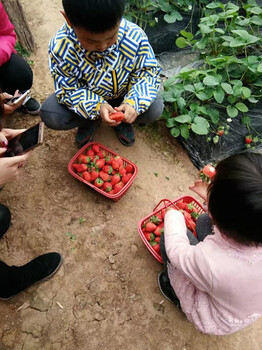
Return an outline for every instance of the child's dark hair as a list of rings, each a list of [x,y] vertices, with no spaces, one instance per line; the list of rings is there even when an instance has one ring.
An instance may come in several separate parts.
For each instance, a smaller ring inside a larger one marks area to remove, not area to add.
[[[250,152],[245,152],[233,155],[219,162],[216,168],[216,174],[213,181],[209,186],[208,191],[208,203],[209,211],[215,224],[222,233],[240,243],[247,245],[262,245],[262,154]]]
[[[125,0],[63,0],[63,6],[66,14],[72,25],[76,27],[80,27],[85,29],[90,32],[97,33],[103,33],[112,29],[116,26],[121,19],[124,13],[125,5]]]

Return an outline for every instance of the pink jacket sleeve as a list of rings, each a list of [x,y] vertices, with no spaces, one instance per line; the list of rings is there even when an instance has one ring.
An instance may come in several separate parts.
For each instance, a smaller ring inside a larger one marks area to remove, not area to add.
[[[166,213],[165,217],[164,232],[166,252],[172,266],[179,270],[199,289],[206,292],[211,291],[213,283],[209,265],[202,249],[202,242],[195,246],[190,245],[187,235],[187,230],[183,214],[176,210],[171,210]]]
[[[15,46],[16,39],[16,35],[14,30],[14,26],[11,23],[9,19],[1,2],[0,3],[0,66],[7,62],[9,60],[12,53],[15,52],[14,46]]]

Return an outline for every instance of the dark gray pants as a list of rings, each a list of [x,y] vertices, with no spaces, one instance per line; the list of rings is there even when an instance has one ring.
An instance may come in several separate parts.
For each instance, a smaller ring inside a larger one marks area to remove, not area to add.
[[[63,105],[58,103],[56,96],[53,94],[43,102],[40,113],[41,118],[47,127],[57,130],[68,130],[77,127],[84,128],[87,123],[87,119],[84,118],[73,112]],[[144,124],[152,122],[159,119],[163,111],[164,106],[162,96],[158,96],[145,113],[142,114],[137,117],[136,123],[140,124]],[[115,100],[108,101],[113,107],[118,106],[121,104],[123,98],[119,98]]]

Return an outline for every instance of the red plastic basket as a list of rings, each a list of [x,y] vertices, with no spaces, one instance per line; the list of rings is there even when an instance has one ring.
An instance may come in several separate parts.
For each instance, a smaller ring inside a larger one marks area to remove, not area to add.
[[[68,165],[68,169],[69,173],[79,180],[103,195],[104,196],[113,200],[113,201],[117,201],[120,200],[130,187],[132,184],[134,180],[137,175],[138,171],[137,165],[133,163],[125,158],[121,156],[125,165],[129,164],[133,166],[134,171],[132,176],[130,179],[117,194],[109,194],[99,188],[98,188],[91,183],[88,182],[77,174],[73,168],[72,166],[76,161],[80,155],[84,153],[89,149],[95,144],[99,146],[102,151],[105,151],[106,155],[116,156],[120,156],[120,155],[110,150],[103,145],[99,143],[95,142],[90,142],[83,146],[73,157],[70,161]]]
[[[162,210],[168,207],[169,207],[173,206],[175,209],[179,209],[176,207],[176,203],[180,202],[184,202],[188,204],[191,203],[200,215],[201,214],[205,212],[205,211],[201,204],[194,198],[190,196],[181,196],[171,201],[168,199],[162,199],[153,210],[153,212],[138,222],[137,229],[140,236],[142,240],[152,255],[161,263],[163,263],[163,261],[161,255],[156,252],[152,247],[149,242],[146,238],[143,231],[142,232],[143,225],[150,221],[151,216],[161,213]]]

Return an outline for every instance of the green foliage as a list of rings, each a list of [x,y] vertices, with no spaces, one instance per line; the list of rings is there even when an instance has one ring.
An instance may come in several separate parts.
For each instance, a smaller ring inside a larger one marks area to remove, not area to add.
[[[207,140],[212,140],[216,143],[223,134],[228,132],[232,118],[243,119],[250,135],[252,121],[247,115],[250,105],[257,103],[262,96],[262,41],[261,37],[262,15],[262,10],[253,0],[246,4],[238,5],[231,3],[212,2],[207,4],[204,16],[200,19],[199,30],[194,38],[192,34],[182,31],[176,41],[178,47],[182,48],[190,45],[193,50],[200,53],[200,61],[199,68],[184,68],[175,76],[168,79],[164,84],[163,96],[166,103],[166,110],[163,116],[171,133],[175,137],[181,136],[187,139],[192,132],[201,135],[207,135]],[[260,141],[260,137],[256,131],[252,129],[253,133]]]

